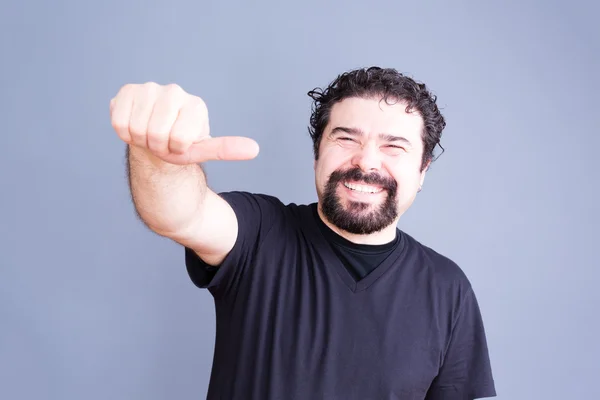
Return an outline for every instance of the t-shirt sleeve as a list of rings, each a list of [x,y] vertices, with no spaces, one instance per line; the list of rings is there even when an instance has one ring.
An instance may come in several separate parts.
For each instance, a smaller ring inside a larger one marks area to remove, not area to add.
[[[451,335],[439,373],[433,381],[425,400],[470,400],[483,398],[496,397],[496,392],[492,372],[484,326],[478,302],[472,288],[469,288],[452,330]]]
[[[276,198],[265,195],[234,191],[236,192],[224,192],[218,194],[233,208],[238,224],[238,234],[234,246],[220,265],[216,267],[206,263],[191,249],[185,246],[185,263],[188,275],[196,287],[208,289],[214,297],[222,297],[235,290],[247,269],[252,267],[253,260],[262,238],[268,233],[278,212],[281,212],[282,205]]]

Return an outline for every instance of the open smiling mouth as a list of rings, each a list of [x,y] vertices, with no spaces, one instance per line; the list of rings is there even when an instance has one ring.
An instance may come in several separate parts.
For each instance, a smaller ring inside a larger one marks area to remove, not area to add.
[[[348,182],[344,182],[343,185],[347,188],[355,192],[362,193],[370,194],[374,194],[382,192],[384,190],[383,188],[369,185],[352,183]]]

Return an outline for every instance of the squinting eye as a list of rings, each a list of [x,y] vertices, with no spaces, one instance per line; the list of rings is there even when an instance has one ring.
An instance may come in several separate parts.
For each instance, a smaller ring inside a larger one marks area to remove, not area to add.
[[[388,145],[384,147],[386,148],[388,154],[393,155],[399,155],[405,151],[406,150],[402,147],[394,145]]]
[[[355,138],[347,137],[340,137],[337,139],[340,144],[340,145],[347,146],[354,146],[358,144],[357,140],[353,139]]]

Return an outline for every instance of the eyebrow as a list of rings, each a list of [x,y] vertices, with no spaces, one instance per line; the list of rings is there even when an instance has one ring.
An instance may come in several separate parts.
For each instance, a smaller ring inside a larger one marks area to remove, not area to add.
[[[361,129],[348,127],[339,126],[332,129],[330,135],[334,135],[337,133],[343,132],[352,136],[365,136],[364,132]],[[402,142],[412,146],[411,142],[407,139],[403,137],[385,133],[380,133],[379,138],[385,141],[390,142]]]

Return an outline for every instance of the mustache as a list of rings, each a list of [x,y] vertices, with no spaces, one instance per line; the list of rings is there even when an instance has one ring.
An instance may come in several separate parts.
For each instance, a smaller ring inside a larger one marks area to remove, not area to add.
[[[382,176],[375,172],[369,173],[363,173],[358,167],[344,171],[338,170],[333,172],[330,176],[330,183],[335,184],[341,181],[349,180],[369,184],[381,186],[383,188],[392,191],[397,188],[397,184],[395,180],[391,178]]]

